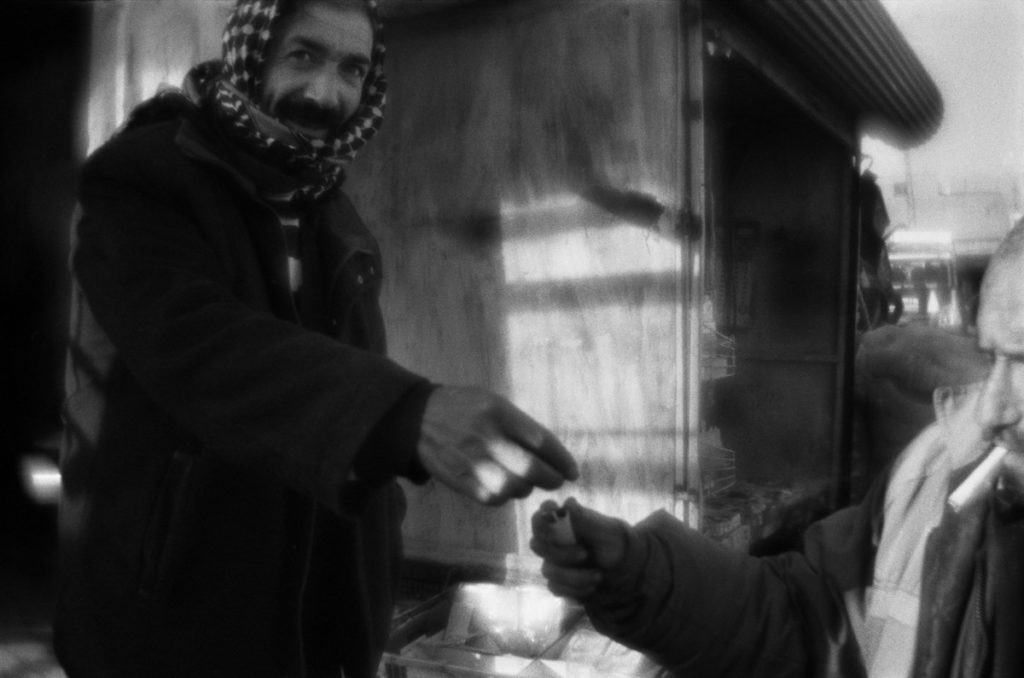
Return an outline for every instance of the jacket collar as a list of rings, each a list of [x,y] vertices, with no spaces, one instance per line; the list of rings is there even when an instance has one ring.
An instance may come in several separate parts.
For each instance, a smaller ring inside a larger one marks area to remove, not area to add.
[[[256,163],[249,165],[241,153],[235,153],[222,142],[218,143],[213,132],[191,117],[185,117],[176,135],[176,143],[185,155],[219,169],[244,192],[256,201],[265,202],[267,192],[288,190],[288,178]],[[323,201],[326,228],[322,229],[320,241],[324,262],[334,262],[332,273],[337,274],[337,270],[352,252],[364,252],[379,259],[380,255],[376,239],[366,227],[350,202],[341,193],[341,199]]]
[[[230,142],[217,140],[214,133],[192,117],[184,117],[174,140],[186,156],[219,168],[223,171],[245,192],[254,198],[265,199],[269,196],[290,194],[301,186],[296,180],[275,169],[269,167],[241,151],[231,147]]]

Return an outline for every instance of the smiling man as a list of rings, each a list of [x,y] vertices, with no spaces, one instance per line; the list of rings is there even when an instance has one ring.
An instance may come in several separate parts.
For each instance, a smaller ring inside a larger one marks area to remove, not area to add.
[[[295,131],[320,141],[339,129],[356,110],[361,100],[364,85],[369,74],[374,37],[371,19],[365,8],[352,2],[340,4],[329,0],[316,0],[303,4],[282,26],[280,36],[271,43],[265,69],[260,108]]]
[[[387,359],[379,296],[382,277],[377,243],[341,190],[345,166],[379,128],[384,106],[383,46],[373,5],[359,0],[241,0],[228,21],[220,60],[197,65],[181,90],[167,90],[136,108],[123,130],[88,159],[80,181],[80,215],[73,232],[72,268],[74,280],[62,457],[61,584],[54,630],[56,652],[69,677],[207,676],[368,678],[375,674],[390,624],[400,561],[404,499],[395,477],[426,483],[432,477],[482,504],[495,505],[577,477],[575,461],[550,432],[503,398],[482,389],[434,384]]]

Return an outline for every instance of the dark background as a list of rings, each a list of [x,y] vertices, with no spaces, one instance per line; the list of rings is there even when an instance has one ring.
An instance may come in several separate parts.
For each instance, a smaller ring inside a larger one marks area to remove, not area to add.
[[[9,616],[30,614],[17,608],[18,597],[51,581],[55,565],[56,507],[34,503],[24,490],[19,471],[20,461],[28,454],[42,454],[56,460],[59,437],[69,278],[67,273],[68,229],[74,204],[80,155],[79,116],[83,108],[88,62],[89,1],[6,1],[0,10],[5,37],[0,40],[0,81],[3,87],[0,108],[0,145],[2,149],[0,271],[0,490],[0,573],[13,591],[0,590],[0,621],[10,623]]]

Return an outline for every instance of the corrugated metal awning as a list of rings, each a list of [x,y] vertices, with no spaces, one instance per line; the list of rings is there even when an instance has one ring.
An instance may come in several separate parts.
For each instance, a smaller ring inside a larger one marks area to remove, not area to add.
[[[939,90],[879,0],[705,0],[704,5],[711,9],[721,8],[744,19],[754,31],[792,61],[794,67],[856,118],[864,130],[904,147],[922,143],[936,131],[942,119],[943,105]],[[388,19],[402,19],[478,3],[482,0],[379,0],[382,14]]]
[[[729,3],[730,7],[745,16],[755,30],[774,43],[802,71],[841,105],[853,109],[865,131],[879,135],[902,147],[922,143],[938,129],[943,113],[943,101],[939,90],[879,0],[745,0]]]

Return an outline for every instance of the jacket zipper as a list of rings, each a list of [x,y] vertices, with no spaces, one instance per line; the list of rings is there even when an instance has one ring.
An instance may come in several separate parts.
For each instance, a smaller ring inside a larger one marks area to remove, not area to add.
[[[278,236],[278,251],[285,253],[284,266],[284,280],[291,280],[287,266],[287,241],[283,226],[277,214],[232,167],[218,157],[187,139],[181,146],[186,155],[220,168],[236,181],[249,196],[253,203],[273,220]],[[304,678],[308,674],[304,638],[304,625],[305,598],[308,582],[317,517],[317,510],[315,502],[306,502],[309,517],[307,524],[304,551],[301,555],[299,573],[296,628],[298,653],[301,674]],[[305,327],[289,284],[287,288],[288,306],[297,325]],[[336,277],[331,279],[328,298],[330,300],[337,285]],[[343,260],[342,264],[348,261],[350,255]]]
[[[307,677],[307,661],[304,637],[305,625],[305,599],[308,583],[316,521],[316,509],[315,503],[308,506],[309,517],[303,546],[304,551],[300,556],[298,589],[296,604],[296,636],[295,640],[298,652],[299,668],[301,678]],[[283,225],[276,212],[262,200],[254,200],[274,221],[278,237],[278,252],[284,252],[284,276],[290,283],[290,273],[287,268],[288,262],[287,243]],[[305,326],[300,315],[295,301],[294,294],[289,283],[287,290],[288,303],[294,320],[301,328]]]

